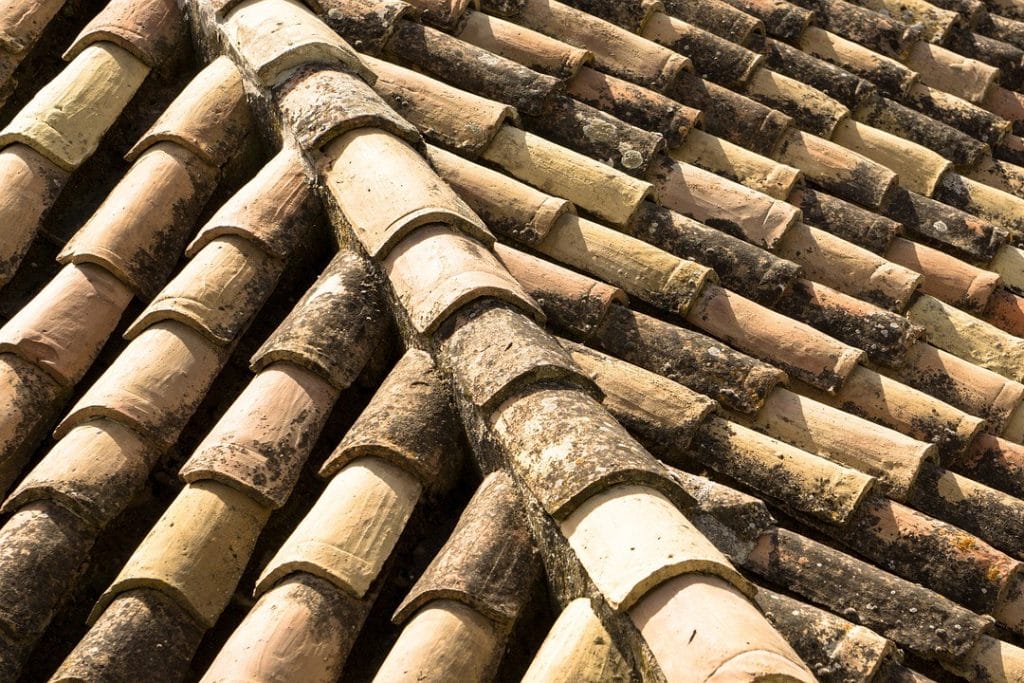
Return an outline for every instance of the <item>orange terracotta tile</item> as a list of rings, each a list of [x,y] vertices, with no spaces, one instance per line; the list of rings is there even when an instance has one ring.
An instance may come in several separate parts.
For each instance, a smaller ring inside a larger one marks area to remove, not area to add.
[[[227,357],[226,349],[212,343],[189,327],[174,321],[162,321],[144,330],[79,400],[56,429],[55,436],[60,440],[75,427],[97,418],[106,418],[121,422],[137,430],[157,445],[167,447],[174,443],[179,433],[203,398]]]
[[[36,235],[43,219],[56,200],[68,177],[68,173],[27,145],[15,143],[0,149],[0,182],[5,189],[0,195],[0,220],[8,227],[0,238],[0,284],[5,284],[12,278]]]
[[[358,56],[347,43],[321,21],[304,5],[296,0],[245,0],[229,4],[230,10],[222,10],[225,16],[223,27],[225,37],[265,86],[274,86],[290,69],[311,63],[322,63],[346,68],[372,84],[373,76],[361,63]]]
[[[114,0],[89,22],[64,54],[65,60],[71,61],[88,46],[101,41],[113,43],[130,52],[152,68],[159,68],[180,50],[186,34],[182,11],[173,0]]]
[[[288,363],[275,363],[257,374],[198,446],[180,471],[181,478],[191,484],[209,480],[240,490],[264,508],[277,509],[285,504],[340,391],[312,372]]]
[[[707,286],[686,318],[687,322],[740,350],[775,364],[791,375],[826,390],[839,389],[864,356],[863,352],[840,342],[806,325],[792,320],[758,305],[736,294],[715,286]]]
[[[604,319],[613,303],[626,304],[628,299],[625,293],[620,289],[518,250],[499,244],[495,247],[496,255],[509,272],[538,303],[544,311],[549,325],[577,339],[586,340],[593,334]]]
[[[436,147],[428,146],[427,157],[434,169],[484,221],[494,231],[529,245],[537,244],[543,239],[562,215],[576,210],[567,200],[549,195],[504,174],[474,163]]]
[[[361,128],[380,129],[402,138],[412,144],[419,143],[419,132],[392,109],[362,80],[345,69],[322,68],[308,66],[296,71],[280,83],[275,90],[277,103],[286,124],[295,135],[300,147],[307,150],[315,150],[350,131]]]
[[[4,352],[0,357],[0,407],[3,411],[0,423],[0,492],[6,493],[17,479],[30,458],[33,451],[43,439],[47,430],[57,418],[64,403],[69,397],[68,390],[57,383],[49,374],[18,356]]]
[[[423,131],[426,136],[447,148],[474,159],[488,145],[505,122],[518,120],[514,108],[455,88],[415,71],[380,60],[364,57],[365,61],[378,77],[374,88],[398,112]]]
[[[1024,337],[1024,298],[1017,295],[1003,288],[997,288],[989,300],[983,315],[984,319],[1003,330],[1019,337]]]
[[[66,266],[24,307],[0,329],[0,352],[13,353],[45,370],[59,383],[66,386],[74,385],[83,377],[116,327],[133,293],[116,278],[102,268],[89,264]]]
[[[921,82],[927,85],[952,92],[972,103],[990,108],[988,94],[997,83],[999,70],[980,61],[964,57],[942,47],[921,41],[910,50],[906,63],[908,67],[919,73]]]
[[[688,680],[715,683],[722,681],[772,679],[804,683],[816,680],[782,636],[771,627],[755,606],[734,588],[717,578],[695,574],[688,574],[668,581],[653,591],[630,611],[630,617],[645,639],[667,680]]]
[[[932,196],[943,175],[952,169],[952,163],[936,152],[894,135],[850,119],[838,123],[832,137],[833,141],[884,166],[897,174],[899,184],[904,188],[925,196]],[[883,200],[875,208],[885,206]]]
[[[208,244],[219,237],[236,236],[245,238],[258,245],[272,256],[285,260],[298,245],[303,242],[307,231],[306,225],[314,222],[313,210],[314,198],[304,163],[296,150],[282,149],[247,183],[216,211],[198,233],[186,250],[186,255],[192,259]]]
[[[100,418],[71,429],[25,477],[4,503],[4,511],[15,511],[37,501],[54,501],[100,529],[108,524],[129,505],[135,495],[144,485],[161,452],[129,428],[110,419]]]
[[[218,171],[174,143],[164,142],[150,148],[139,158],[98,209],[66,245],[58,257],[59,262],[77,264],[92,263],[113,273],[143,299],[150,299],[158,292],[171,273],[188,238],[191,227],[218,180]]]
[[[220,57],[200,72],[179,97],[174,100],[127,154],[129,161],[136,161],[144,151],[160,142],[169,141],[179,144],[214,166],[222,166],[234,155],[253,122],[245,97],[241,74],[228,57]]]
[[[594,59],[588,50],[576,47],[506,20],[476,11],[469,11],[464,25],[457,35],[462,40],[546,74],[562,79],[570,79],[578,74],[582,66]]]
[[[885,253],[887,259],[922,274],[921,291],[931,295],[955,306],[964,308],[969,311],[980,311],[985,309],[999,282],[999,274],[978,268],[952,256],[922,244],[901,238],[895,238]]]
[[[426,161],[410,145],[386,132],[370,128],[353,130],[332,141],[325,150],[324,173],[327,189],[335,198],[346,220],[372,257],[385,257],[403,239],[423,225],[445,223],[488,245],[493,242],[493,237],[483,223],[447,185],[437,177]]]
[[[388,256],[383,265],[398,298],[416,331],[430,335],[446,318],[471,301],[484,297],[492,297],[502,300],[539,319],[543,318],[542,311],[500,264],[492,254],[477,243],[445,226],[435,224],[422,227],[398,244]]]
[[[652,167],[648,175],[654,185],[654,202],[684,215],[734,234],[738,233],[754,245],[773,249],[788,229],[800,220],[800,211],[793,206],[694,166],[666,158]]]
[[[460,431],[449,393],[428,353],[417,350],[408,350],[385,379],[365,409],[318,471],[322,478],[332,477],[354,460],[364,457],[379,457],[410,471],[429,489],[443,489],[461,462],[462,453],[457,439]]]
[[[288,315],[252,357],[251,367],[256,372],[280,361],[299,366],[317,374],[339,390],[344,390],[356,380],[372,351],[380,341],[390,321],[381,308],[380,295],[367,264],[352,252],[341,251],[324,269],[322,273]]]
[[[802,180],[802,172],[797,169],[756,154],[725,140],[698,130],[691,130],[681,144],[669,151],[669,155],[678,161],[692,164],[779,200],[785,200]]]

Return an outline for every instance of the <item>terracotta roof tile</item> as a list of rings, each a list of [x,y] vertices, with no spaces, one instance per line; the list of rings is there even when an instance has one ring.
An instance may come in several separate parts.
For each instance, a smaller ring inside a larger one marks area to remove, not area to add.
[[[470,0],[411,0],[410,4],[422,12],[422,17],[425,22],[446,29],[453,28],[460,23],[464,13],[471,4]]]
[[[0,403],[4,411],[4,420],[0,434],[0,487],[4,492],[8,491],[31,456],[31,452],[44,438],[46,430],[58,416],[58,409],[68,397],[68,390],[57,382],[52,376],[29,361],[10,353],[0,354],[0,374],[2,378],[0,385]]]
[[[857,43],[817,27],[810,27],[801,35],[797,44],[801,50],[840,67],[874,83],[884,95],[899,99],[918,81],[918,74],[890,57],[875,52]]]
[[[172,142],[161,142],[144,152],[99,208],[65,246],[58,258],[63,263],[83,264],[92,263],[112,272],[143,299],[153,298],[171,273],[177,260],[172,256],[183,252],[192,225],[214,188],[219,176],[218,170]]]
[[[118,2],[111,2],[95,17],[85,27],[65,53],[64,58],[70,61],[83,51],[87,46],[100,42],[107,42],[117,45],[133,54],[151,68],[157,69],[166,64],[181,45],[185,38],[185,29],[182,15],[178,5],[170,0],[145,0],[141,2],[122,0]]]
[[[805,223],[820,227],[835,236],[879,254],[885,253],[893,239],[903,231],[903,227],[900,223],[824,192],[805,187],[796,187],[787,200],[801,209]]]
[[[886,258],[922,274],[921,291],[952,305],[975,313],[985,309],[999,282],[999,274],[978,268],[934,248],[899,237],[892,241],[885,253]]]
[[[688,162],[776,199],[786,200],[802,179],[802,172],[797,169],[761,156],[725,140],[698,130],[691,130],[681,145],[669,151],[670,157],[683,162]]]
[[[423,132],[428,139],[474,159],[490,144],[497,133],[506,122],[518,120],[515,108],[449,86],[410,69],[367,57],[362,57],[378,77],[374,87],[396,110]]]
[[[553,625],[522,679],[528,683],[540,683],[544,681],[596,680],[625,680],[629,675],[630,668],[587,599],[579,598],[566,605]]]
[[[45,215],[52,207],[68,177],[68,173],[27,145],[13,143],[0,150],[0,173],[5,187],[11,190],[0,199],[0,215],[10,227],[0,245],[0,282],[6,284],[15,273],[37,232]]]
[[[849,108],[820,91],[797,80],[767,68],[761,68],[751,77],[744,87],[744,92],[757,101],[776,108],[790,116],[801,129],[827,139],[831,138],[836,129],[850,114]]]
[[[402,0],[311,0],[309,4],[326,24],[340,35],[349,37],[350,44],[359,51],[374,54],[382,52],[398,21],[415,14],[415,8]]]
[[[668,14],[701,27],[723,38],[740,45],[750,47],[759,37],[763,37],[765,30],[763,23],[755,17],[720,0],[709,0],[699,3],[691,3],[684,0],[667,0],[662,2]]]
[[[52,81],[45,86],[0,132],[0,146],[19,142],[31,147],[64,170],[73,171],[95,152],[101,139],[136,92],[149,72],[149,67],[125,50],[111,43],[99,42],[86,48]]]
[[[858,5],[867,3],[855,3],[844,0],[798,0],[796,4],[814,12],[814,22],[821,28],[830,31],[885,55],[899,59],[904,56],[910,43],[919,38],[924,26],[907,27],[908,23],[912,25],[916,22],[901,22],[888,12],[879,12]]]
[[[13,2],[5,4],[0,15],[0,44],[6,52],[15,55],[22,55],[27,52],[39,38],[46,26],[61,9],[65,0],[44,0],[40,2]]]
[[[529,68],[560,79],[570,79],[577,75],[586,64],[593,61],[593,56],[588,50],[576,47],[514,23],[481,12],[471,11],[467,13],[466,24],[458,34],[460,39],[493,53],[520,63]]]
[[[1010,132],[1011,122],[985,109],[937,89],[918,83],[910,88],[905,99],[907,104],[938,120],[954,127],[981,141],[995,146]]]
[[[703,77],[730,88],[743,86],[759,68],[764,59],[763,55],[743,47],[703,29],[659,11],[653,13],[640,33],[644,37],[688,57],[693,63],[695,72]]]
[[[900,191],[885,212],[887,216],[902,223],[908,232],[983,262],[993,259],[1006,240],[1008,232],[984,218],[972,215],[960,209],[913,192]]]
[[[868,81],[827,62],[812,56],[786,43],[770,38],[765,41],[766,66],[779,73],[812,86],[851,109],[856,109],[864,103],[872,100],[877,91],[876,87]]]
[[[434,174],[429,165],[413,147],[390,134],[375,128],[351,130],[330,143],[326,149],[324,162],[327,188],[336,198],[345,219],[356,231],[365,249],[373,256],[385,256],[416,229],[429,224],[447,224],[486,244],[493,243],[493,237],[484,224],[454,192]],[[369,176],[362,172],[370,158],[375,160],[373,174]]]
[[[798,38],[810,24],[812,17],[812,13],[783,0],[725,0],[731,5],[761,20],[768,34],[782,40],[790,40]]]

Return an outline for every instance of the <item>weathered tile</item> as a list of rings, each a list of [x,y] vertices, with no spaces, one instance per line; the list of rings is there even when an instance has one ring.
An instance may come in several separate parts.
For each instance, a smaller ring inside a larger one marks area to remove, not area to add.
[[[761,20],[768,34],[778,39],[787,41],[796,40],[800,37],[811,22],[812,16],[811,12],[784,0],[726,0],[731,5]]]
[[[308,231],[307,224],[313,222],[313,206],[315,201],[302,159],[295,150],[286,148],[280,151],[247,183],[216,211],[198,233],[186,250],[186,255],[193,259],[202,248],[218,237],[233,235],[249,239],[273,256],[286,260],[294,249],[304,242]]]
[[[574,385],[597,395],[595,387],[562,347],[537,324],[513,309],[496,306],[462,316],[455,323],[456,327],[437,348],[439,362],[446,366],[461,395],[487,417],[503,402],[541,382],[557,382]],[[502,344],[493,343],[498,337],[507,341]]]
[[[412,16],[415,12],[413,6],[401,0],[310,0],[309,5],[317,12],[321,19],[359,52],[377,55],[382,52],[398,21]]]
[[[663,467],[626,432],[594,398],[575,389],[541,387],[511,399],[497,409],[489,421],[494,440],[511,456],[511,465],[544,507],[557,520],[563,520],[588,499],[597,494],[620,484],[644,485],[670,495],[679,493],[665,477]]]
[[[7,226],[0,241],[0,285],[5,284],[14,276],[38,231],[43,219],[56,200],[68,176],[67,172],[29,146],[13,142],[0,150],[0,182],[5,191],[0,195],[0,221]]]
[[[820,191],[805,187],[799,187],[790,194],[787,200],[802,210],[804,222],[820,228],[842,239],[879,254],[884,254],[893,239],[903,231],[903,226],[898,222],[849,202]]]
[[[588,599],[579,598],[567,604],[549,631],[522,679],[525,683],[570,683],[576,681],[627,681],[631,672],[613,640],[593,610]]]
[[[879,497],[866,501],[850,526],[838,535],[858,553],[890,571],[928,587],[979,613],[991,613],[1011,628],[1020,629],[1019,614],[1013,620],[999,617],[1001,612],[1020,601],[1020,563],[967,532],[928,516],[899,503]]]
[[[983,319],[1001,329],[1019,337],[1024,336],[1024,297],[1021,297],[1002,287],[997,287],[987,301],[987,305],[982,314]]]
[[[680,258],[638,239],[581,218],[571,213],[565,213],[555,224],[542,241],[533,246],[538,252],[621,288],[629,294],[666,311],[682,316],[687,315],[706,285],[715,283],[717,279],[713,271],[692,261]]]
[[[716,681],[721,680],[763,680],[777,677],[781,680],[806,683],[816,680],[782,636],[768,623],[754,604],[742,593],[719,578],[700,574],[689,574],[671,579],[654,590],[630,612],[630,617],[650,647],[663,673],[668,680]]]
[[[174,143],[162,142],[144,152],[97,210],[64,247],[57,259],[62,263],[93,263],[113,273],[142,298],[148,300],[156,294],[170,276],[184,247],[195,220],[213,190],[218,178],[217,170]]]
[[[288,574],[301,571],[323,578],[357,598],[363,598],[387,561],[421,494],[422,486],[413,475],[376,456],[355,459],[333,477],[317,502],[262,571],[256,587],[257,596],[263,594]]]
[[[882,54],[898,59],[903,58],[911,45],[922,38],[924,27],[910,22],[904,22],[886,12],[878,12],[863,6],[844,0],[798,0],[798,4],[815,12],[815,23],[822,28],[837,34]]]
[[[239,490],[267,509],[281,508],[287,500],[339,394],[338,390],[314,373],[288,363],[276,363],[257,373],[195,450],[180,471],[180,477],[190,484],[211,480]]]
[[[616,225],[624,225],[650,191],[650,184],[639,179],[633,178],[602,163],[513,127],[506,125],[501,128],[491,144],[482,154],[483,159],[499,166],[511,175],[544,191],[571,201],[580,208]]]
[[[703,291],[686,318],[689,323],[740,350],[768,361],[784,370],[792,376],[825,390],[833,391],[841,387],[864,356],[863,352],[836,340],[804,324],[796,322],[761,306],[741,296],[710,284]]]
[[[1002,282],[1006,287],[1019,292],[1024,291],[1024,251],[1014,246],[1003,244],[989,263],[989,268],[1000,275]]]
[[[471,682],[486,681],[492,677],[501,653],[501,637],[495,624],[477,611],[456,600],[444,598],[432,601],[415,613],[405,625],[399,638],[378,670],[374,682],[414,683],[420,681],[436,681],[455,680]]]
[[[648,23],[654,14],[661,10],[659,3],[648,0],[571,0],[566,4],[633,32],[640,32]]]
[[[224,235],[209,242],[155,297],[126,331],[125,338],[134,339],[145,329],[160,320],[177,320],[208,336],[215,343],[226,345],[240,337],[255,314],[273,291],[284,264],[244,238]]]
[[[961,28],[961,21],[957,13],[941,7],[923,0],[863,0],[863,5],[880,13],[893,18],[906,24],[919,24],[923,26],[924,32],[918,44],[925,43],[941,43],[954,27]],[[953,87],[952,92],[960,92]]]
[[[69,389],[59,384],[52,375],[20,357],[9,353],[1,353],[0,358],[0,432],[0,493],[6,493],[20,475],[32,453],[60,413],[64,403],[69,397]]]
[[[950,255],[919,243],[901,238],[895,238],[885,253],[886,258],[922,274],[921,291],[952,305],[974,312],[983,311],[1000,281],[998,274],[991,271],[980,269]]]
[[[885,206],[892,198],[898,179],[893,171],[881,164],[855,151],[819,137],[793,129],[785,136],[776,158],[781,162],[800,169],[808,181],[839,197],[875,210]]]
[[[979,182],[996,188],[1004,192],[1017,197],[1024,197],[1024,167],[1005,161],[995,159],[989,154],[978,160],[976,165],[965,171],[965,175]]]
[[[920,74],[921,83],[934,87],[938,87],[948,92],[952,92],[974,104],[982,104],[988,92],[997,81],[999,70],[980,61],[964,57],[944,48],[921,40],[912,47],[906,61],[907,66]]]
[[[872,362],[888,367],[897,367],[902,364],[904,356],[912,345],[924,335],[925,330],[901,315],[878,307],[810,280],[798,279],[793,284],[791,291],[781,300],[777,310],[797,320],[804,322],[833,337],[864,350]]]
[[[764,157],[725,140],[698,130],[691,130],[681,145],[670,150],[669,155],[678,161],[692,164],[779,200],[786,200],[802,178],[802,172],[797,169]]]
[[[111,420],[101,418],[72,428],[25,477],[4,504],[4,511],[13,511],[37,501],[54,501],[99,528],[106,526],[129,505],[136,492],[142,488],[161,453],[131,429]]]
[[[622,290],[521,251],[500,244],[495,246],[495,253],[510,273],[539,304],[547,317],[547,324],[576,339],[586,341],[597,331],[613,303],[626,304],[629,300]]]
[[[608,113],[566,95],[559,95],[550,99],[546,110],[542,116],[527,116],[524,112],[522,121],[532,131],[550,140],[637,177],[643,178],[652,163],[664,150],[666,144],[663,135],[630,124]]]
[[[366,263],[353,253],[342,251],[336,256],[288,315],[254,355],[251,362],[252,368],[257,371],[279,361],[289,362],[317,373],[339,389],[346,389],[361,372],[374,346],[378,344],[388,321],[380,300],[376,282]]]
[[[65,266],[34,298],[0,329],[0,352],[14,353],[49,373],[58,382],[67,386],[76,384],[85,374],[116,327],[132,296],[131,291],[115,277],[101,268],[88,264]]]
[[[712,417],[695,433],[692,446],[694,457],[700,464],[743,484],[787,510],[804,514],[830,524],[842,525],[848,521],[875,483],[874,477],[811,453],[724,419]]]
[[[801,50],[849,71],[874,83],[884,95],[898,99],[912,87],[918,78],[917,73],[891,58],[873,51],[857,43],[817,27],[808,27],[795,43]]]
[[[489,251],[476,242],[444,225],[432,224],[418,229],[391,251],[383,265],[398,299],[416,330],[423,334],[432,334],[443,321],[469,302],[484,297],[499,299],[538,319],[543,320],[543,312]]]
[[[628,229],[628,233],[680,257],[691,258],[714,270],[724,286],[734,291],[740,291],[762,304],[772,306],[784,295],[801,272],[800,266],[724,232],[714,229],[678,213],[651,203],[643,203]]]
[[[568,94],[581,101],[608,112],[623,120],[641,128],[661,133],[665,137],[668,148],[672,148],[682,143],[697,124],[702,121],[702,113],[698,110],[680,103],[655,91],[601,72],[584,65],[567,84]]]
[[[413,349],[406,352],[385,379],[370,402],[320,469],[320,477],[332,477],[354,460],[364,457],[376,457],[384,459],[415,474],[425,488],[442,488],[461,461],[460,431],[449,391],[439,375],[429,354]]]
[[[877,97],[868,100],[854,112],[857,120],[928,148],[937,152],[958,167],[965,168],[973,166],[989,151],[985,143],[949,125],[885,97]]]
[[[780,593],[759,586],[755,600],[768,620],[787,640],[815,674],[820,677],[834,676],[839,680],[872,680],[885,663],[897,661],[899,657],[895,644],[867,628],[852,623],[836,615]]]
[[[645,487],[623,484],[595,494],[559,524],[569,544],[609,606],[616,610],[627,610],[658,584],[679,575],[700,574],[719,577],[743,593],[751,594],[753,589],[728,561],[686,518],[666,497]]]
[[[900,191],[885,212],[887,216],[901,222],[909,233],[916,234],[950,247],[980,262],[990,261],[1006,240],[1007,230],[982,217],[972,215],[951,205],[948,200],[937,201],[912,192]],[[943,180],[943,184],[950,178],[960,178],[951,172]],[[943,192],[941,183],[938,194]]]
[[[764,60],[764,56],[698,27],[660,11],[655,11],[639,33],[644,37],[688,57],[693,63],[695,72],[703,77],[729,88],[740,88],[753,76]]]
[[[749,413],[757,412],[766,396],[776,387],[789,381],[783,371],[730,348],[706,336],[630,310],[614,303],[609,308],[603,324],[594,334],[594,345],[615,356],[668,378],[715,399],[731,409]]]
[[[921,282],[922,276],[910,269],[895,263],[822,230],[800,223],[789,230],[774,251],[779,256],[800,264],[807,278],[839,290],[890,310],[901,311],[905,309]]]
[[[386,132],[369,128],[350,131],[332,141],[325,150],[324,174],[327,188],[334,196],[346,221],[372,257],[383,258],[410,233],[427,224],[445,223],[488,245],[494,242],[494,238],[480,219],[433,171],[425,159],[410,145]]]
[[[900,185],[906,189],[927,196],[932,196],[943,174],[952,169],[952,163],[938,153],[893,134],[848,119],[839,123],[832,138],[835,142],[868,158],[895,172],[898,176]]]
[[[471,0],[410,0],[410,4],[420,10],[422,21],[446,30],[452,29],[459,25],[463,15],[471,4]]]
[[[524,115],[544,115],[551,97],[565,90],[563,84],[556,78],[539,73],[511,60],[437,30],[408,21],[400,21],[386,48],[386,52],[391,59],[408,64],[436,78],[473,93],[514,107]]]
[[[34,2],[5,4],[0,11],[0,46],[7,52],[13,55],[22,55],[28,52],[42,34],[45,28],[61,9],[66,0],[41,0]]]
[[[143,331],[121,354],[79,400],[55,430],[56,439],[63,438],[76,426],[97,418],[106,418],[121,422],[135,429],[158,445],[167,447],[174,443],[179,433],[203,398],[227,357],[227,351],[184,324],[173,321],[161,321]]]
[[[628,429],[649,450],[663,460],[678,459],[687,448],[695,431],[716,408],[714,401],[660,375],[573,342],[562,340],[562,344],[570,353],[573,359],[595,383],[604,395],[603,404],[619,423]]]
[[[526,0],[515,17],[516,23],[560,39],[577,47],[589,50],[594,56],[596,65],[602,70],[623,79],[636,82],[661,92],[675,82],[681,72],[690,68],[689,60],[673,51],[600,19],[553,0]],[[491,11],[490,3],[485,3],[484,10]]]
[[[789,228],[800,220],[800,210],[789,204],[743,186],[695,166],[664,157],[653,165],[648,175],[653,184],[653,200],[660,205],[734,235],[738,235],[755,245],[771,249],[775,246]]]
[[[794,122],[789,116],[740,94],[699,78],[693,74],[684,72],[680,76],[676,85],[667,94],[685,105],[700,110],[703,115],[703,130],[761,155],[774,157],[783,138]]]
[[[88,46],[55,78],[36,92],[35,96],[0,132],[0,145],[19,143],[27,145],[66,171],[74,170],[95,152],[101,139],[116,120],[148,75],[149,67],[127,51],[111,43],[105,42]]]
[[[98,600],[90,616],[90,622],[95,623],[118,595],[137,588],[147,587],[167,594],[204,628],[210,628],[226,606],[247,563],[258,535],[271,511],[244,494],[217,482],[203,481],[187,485],[178,495],[140,544],[111,585]]]
[[[126,156],[131,161],[136,161],[145,150],[162,141],[172,141],[184,147],[214,166],[223,166],[236,152],[253,122],[245,96],[241,74],[228,57],[218,57],[200,72],[143,135]]]
[[[854,468],[877,478],[879,489],[894,500],[904,501],[913,487],[923,462],[935,460],[936,446],[912,438],[779,387],[769,395],[760,411],[752,416],[738,418],[742,423],[792,445]]]
[[[494,473],[485,478],[468,504],[447,541],[398,607],[393,618],[396,623],[406,623],[419,610],[438,600],[455,600],[468,605],[501,628],[507,628],[514,622],[530,597],[533,584],[540,576],[540,559],[525,521],[512,480],[505,473]]]
[[[338,680],[346,658],[353,645],[368,608],[367,602],[356,600],[328,582],[303,572],[298,572],[287,577],[259,599],[219,651],[201,681],[211,683],[237,679],[250,680],[281,681],[294,678],[311,683],[327,683]]]
[[[862,561],[784,529],[765,533],[746,564],[749,569],[778,585],[834,612],[848,615],[864,626],[921,655],[947,660],[963,656],[992,623],[991,617],[979,616],[943,597],[914,583],[898,578]]]
[[[539,191],[504,174],[474,163],[438,148],[428,146],[427,157],[435,170],[484,221],[494,231],[529,245],[542,241],[560,217],[575,208],[568,201]]]
[[[419,140],[419,132],[390,107],[362,80],[348,71],[312,65],[298,68],[275,88],[276,102],[284,120],[303,149],[316,150],[349,131],[367,127],[386,131],[415,145]]]
[[[927,295],[920,295],[907,312],[908,319],[927,328],[929,342],[940,348],[1018,382],[1024,381],[1024,340],[1009,334],[981,320]]]
[[[380,60],[363,58],[377,76],[374,88],[395,110],[422,131],[427,138],[468,157],[475,158],[491,141],[504,122],[517,120],[514,108],[458,89],[415,71]]]
[[[845,385],[834,393],[811,389],[805,385],[798,388],[801,393],[917,439],[938,445],[940,458],[949,459],[964,451],[983,427],[984,420],[966,413],[933,397],[864,367],[857,367],[848,377]]]
[[[945,663],[947,668],[963,676],[977,680],[989,678],[1012,680],[1024,676],[1024,650],[1011,644],[983,634],[978,640],[975,646],[958,661]]]
[[[150,588],[140,588],[120,594],[83,638],[54,675],[54,681],[68,682],[86,679],[125,680],[136,680],[150,676],[157,672],[169,679],[185,678],[190,672],[190,661],[201,640],[203,632],[186,612],[165,594]]]
[[[70,61],[83,51],[87,46],[102,42],[112,43],[132,53],[151,68],[159,69],[181,49],[186,38],[185,24],[181,9],[174,0],[113,0],[88,23],[65,53],[64,59]]]
[[[1011,122],[1000,116],[954,95],[936,88],[932,88],[920,83],[915,83],[908,91],[904,100],[908,105],[981,141],[995,146],[1010,132]],[[998,89],[993,89],[993,93],[998,93]]]
[[[771,38],[766,38],[764,44],[766,60],[765,65],[774,71],[812,86],[854,111],[863,104],[876,99],[877,88],[870,82],[843,69],[806,53],[791,45]],[[856,9],[856,6],[844,3]]]
[[[789,115],[801,129],[827,139],[831,138],[838,125],[851,115],[847,106],[817,89],[800,81],[767,68],[760,68],[749,80],[743,89],[744,93],[762,103],[775,108]]]
[[[663,4],[668,14],[700,26],[726,39],[746,47],[758,37],[763,37],[765,32],[764,24],[757,18],[719,0],[712,0],[699,3],[692,3],[685,0],[664,0]]]
[[[347,69],[371,83],[374,77],[361,63],[357,54],[346,42],[297,0],[246,0],[232,6],[225,16],[223,30],[228,40],[265,86],[273,86],[291,69],[311,63],[323,63]]]
[[[533,70],[562,79],[569,79],[576,75],[582,66],[593,59],[588,50],[576,47],[506,20],[477,11],[468,11],[464,27],[457,35],[461,40],[522,64]]]

